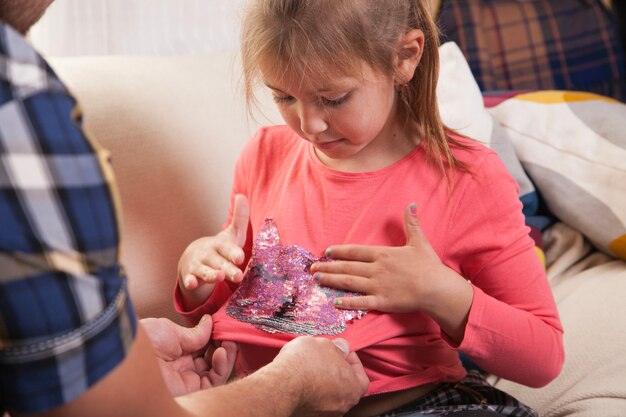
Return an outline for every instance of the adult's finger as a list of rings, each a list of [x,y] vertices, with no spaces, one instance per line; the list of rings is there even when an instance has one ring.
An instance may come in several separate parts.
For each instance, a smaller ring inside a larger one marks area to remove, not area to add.
[[[228,380],[233,370],[237,351],[236,343],[227,341],[224,341],[222,345],[215,350],[211,359],[211,369],[208,374],[208,376],[212,386],[217,386],[225,384]]]
[[[360,360],[355,352],[350,352],[349,343],[345,339],[341,338],[337,338],[332,340],[332,341],[336,346],[343,354],[346,361],[352,368],[357,378],[362,390],[362,393],[365,393],[369,384],[369,380],[365,372],[362,364]]]
[[[212,329],[212,320],[209,314],[203,316],[199,323],[194,327],[189,328],[173,324],[175,332],[178,338],[182,352],[195,352],[203,348],[210,340]]]
[[[350,352],[345,358],[348,363],[352,368],[358,380],[362,390],[362,394],[366,393],[369,383],[369,379],[366,374],[363,366],[356,352]]]
[[[345,358],[350,352],[350,348],[349,344],[345,339],[341,338],[337,338],[332,340],[332,342],[344,355]]]

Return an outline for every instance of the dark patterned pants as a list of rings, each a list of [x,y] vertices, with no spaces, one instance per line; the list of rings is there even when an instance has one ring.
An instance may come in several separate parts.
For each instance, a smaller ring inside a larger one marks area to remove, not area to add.
[[[384,414],[378,417],[488,417],[506,416],[511,417],[538,417],[538,413],[508,394],[493,387],[484,379],[478,371],[470,371],[464,379],[457,383],[445,383],[435,390],[408,404],[404,405]]]

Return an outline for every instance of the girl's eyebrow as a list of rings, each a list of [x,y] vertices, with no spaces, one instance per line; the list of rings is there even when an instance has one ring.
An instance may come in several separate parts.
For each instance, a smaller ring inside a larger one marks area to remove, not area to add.
[[[275,87],[268,83],[264,83],[267,87],[275,91],[283,93],[285,92],[281,89],[277,87]],[[327,92],[331,91],[335,91],[334,90],[333,88],[326,87],[322,87],[316,91],[319,93]]]

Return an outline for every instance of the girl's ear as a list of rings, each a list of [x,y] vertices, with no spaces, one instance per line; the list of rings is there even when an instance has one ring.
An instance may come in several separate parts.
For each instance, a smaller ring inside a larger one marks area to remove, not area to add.
[[[408,83],[413,77],[417,67],[421,59],[424,47],[425,39],[423,31],[419,29],[412,29],[400,38],[398,45],[398,51],[396,57],[396,70],[395,83],[398,85],[402,85]]]

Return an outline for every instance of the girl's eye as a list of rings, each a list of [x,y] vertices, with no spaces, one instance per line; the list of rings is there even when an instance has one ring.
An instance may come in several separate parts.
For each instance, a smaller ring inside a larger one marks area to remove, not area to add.
[[[285,104],[289,103],[293,101],[293,97],[291,96],[285,96],[273,95],[273,99],[275,103],[280,104]]]
[[[348,93],[336,99],[330,99],[323,97],[320,98],[320,102],[325,106],[330,107],[338,107],[345,103],[350,97],[350,93]]]

